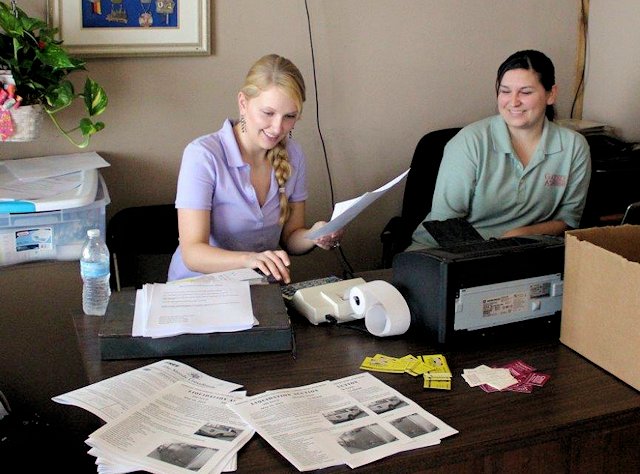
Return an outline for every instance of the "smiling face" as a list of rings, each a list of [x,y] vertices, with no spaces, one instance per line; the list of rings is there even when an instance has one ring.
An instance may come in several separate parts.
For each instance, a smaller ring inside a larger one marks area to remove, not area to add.
[[[499,112],[511,130],[520,129],[542,129],[547,105],[551,105],[555,102],[557,93],[555,84],[548,92],[542,85],[536,72],[528,69],[512,69],[505,72],[499,85],[497,99]]]
[[[277,86],[271,86],[252,98],[248,98],[244,93],[240,92],[238,98],[240,114],[245,117],[247,145],[254,149],[269,150],[275,147],[294,127],[299,115],[298,108],[295,101],[281,88]]]

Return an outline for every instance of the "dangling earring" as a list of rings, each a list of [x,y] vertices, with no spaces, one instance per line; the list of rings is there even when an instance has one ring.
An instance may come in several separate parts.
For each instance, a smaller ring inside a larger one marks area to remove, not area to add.
[[[242,133],[246,133],[246,121],[244,115],[241,115],[240,120],[239,119],[241,131]]]
[[[288,133],[288,138],[291,139],[293,138],[292,130],[291,129]]]

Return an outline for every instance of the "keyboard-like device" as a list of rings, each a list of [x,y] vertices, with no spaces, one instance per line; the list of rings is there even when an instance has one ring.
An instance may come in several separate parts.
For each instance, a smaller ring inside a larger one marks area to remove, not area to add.
[[[342,281],[342,279],[336,276],[330,276],[326,277],[303,281],[281,286],[281,292],[284,299],[290,301],[292,300],[295,293],[300,289],[313,287],[335,282]]]

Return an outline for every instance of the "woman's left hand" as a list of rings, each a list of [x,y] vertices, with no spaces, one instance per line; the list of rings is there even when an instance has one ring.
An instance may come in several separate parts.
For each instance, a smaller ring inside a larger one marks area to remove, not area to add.
[[[342,238],[344,235],[344,229],[340,229],[337,231],[332,233],[318,238],[313,240],[314,244],[319,247],[326,250],[338,247]],[[318,221],[311,227],[311,231],[318,229],[326,225],[326,221]]]

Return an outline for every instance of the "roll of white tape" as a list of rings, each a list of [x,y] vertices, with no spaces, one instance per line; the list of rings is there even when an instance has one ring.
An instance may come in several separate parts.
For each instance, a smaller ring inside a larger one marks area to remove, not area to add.
[[[361,318],[364,317],[367,330],[374,335],[382,337],[404,334],[410,327],[410,312],[407,304],[400,292],[392,285],[382,280],[377,280],[361,285],[357,285],[350,290],[349,298],[351,307],[354,313]]]
[[[364,318],[368,304],[370,305],[372,301],[375,301],[375,297],[369,293],[365,283],[361,285],[356,285],[350,289],[348,297],[350,306],[356,319],[360,319]]]

